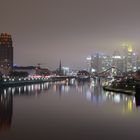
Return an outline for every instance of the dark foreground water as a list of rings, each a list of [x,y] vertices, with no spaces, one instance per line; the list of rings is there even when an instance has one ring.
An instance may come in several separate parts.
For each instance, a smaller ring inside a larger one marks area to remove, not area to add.
[[[104,140],[108,139],[115,140],[113,139],[121,140],[119,139],[128,140],[140,140],[140,116],[139,99],[133,96],[129,96],[122,94],[116,94],[112,92],[107,92],[103,91],[100,85],[94,81],[86,82],[78,82],[72,79],[70,83],[66,82],[47,83],[6,89],[1,89],[0,94],[0,140],[23,140],[21,139],[30,140],[63,140],[61,139],[70,140],[96,140],[100,139]]]

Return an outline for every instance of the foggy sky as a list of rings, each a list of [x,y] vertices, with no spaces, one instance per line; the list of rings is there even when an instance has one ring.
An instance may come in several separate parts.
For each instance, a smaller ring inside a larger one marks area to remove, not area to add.
[[[35,65],[40,62],[42,66],[46,66],[51,69],[58,68],[60,59],[61,59],[63,66],[69,66],[74,69],[79,68],[77,69],[86,67],[86,58],[87,56],[97,52],[103,52],[107,53],[112,54],[114,50],[121,50],[120,44],[125,41],[133,44],[137,52],[140,52],[140,7],[140,0],[0,0],[0,32],[7,32],[11,34],[13,39],[14,51],[14,63],[21,65]]]

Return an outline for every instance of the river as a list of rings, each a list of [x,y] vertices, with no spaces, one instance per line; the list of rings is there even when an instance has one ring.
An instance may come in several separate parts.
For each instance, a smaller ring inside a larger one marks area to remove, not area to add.
[[[81,81],[79,82],[74,79],[70,81],[52,82],[48,83],[28,85],[20,87],[11,87],[4,89],[0,89],[0,140],[19,140],[23,139],[28,140],[39,140],[43,139],[48,140],[63,140],[61,139],[70,140],[89,140],[108,139],[115,140],[113,139],[133,140],[140,139],[140,112],[139,103],[140,99],[138,99],[134,96],[104,91],[98,81],[90,80],[89,82],[85,82]]]

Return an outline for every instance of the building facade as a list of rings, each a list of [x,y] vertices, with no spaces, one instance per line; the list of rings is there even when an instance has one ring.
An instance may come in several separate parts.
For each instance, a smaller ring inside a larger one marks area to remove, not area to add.
[[[12,38],[10,34],[5,33],[1,33],[0,36],[0,71],[2,75],[8,75],[11,70],[12,70],[13,66],[13,47]]]
[[[132,45],[127,43],[124,43],[121,45],[122,49],[121,53],[118,51],[113,51],[115,52],[111,55],[106,55],[102,53],[96,53],[92,55],[87,57],[87,70],[92,73],[100,73],[112,67],[116,68],[120,71],[124,73],[133,72],[134,72],[140,69],[140,58],[134,51]]]
[[[123,56],[120,55],[119,51],[114,51],[113,55],[112,56],[112,65],[111,63],[112,67],[118,68],[122,73],[123,71]]]
[[[112,61],[110,56],[100,53],[95,53],[97,54],[93,54],[91,57],[90,62],[90,72],[100,73],[111,67],[111,62],[112,64],[111,60]]]
[[[137,60],[137,56],[133,49],[132,45],[127,43],[123,43],[122,48],[123,46],[123,71],[125,72],[136,71],[137,69],[137,64],[138,64]]]

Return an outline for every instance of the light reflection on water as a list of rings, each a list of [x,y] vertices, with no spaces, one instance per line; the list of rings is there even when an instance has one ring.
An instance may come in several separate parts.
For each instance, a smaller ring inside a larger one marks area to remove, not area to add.
[[[92,80],[89,82],[82,82],[84,81],[79,82],[73,79],[70,81],[54,82],[40,84],[36,84],[18,87],[10,87],[5,89],[1,89],[0,92],[0,134],[2,130],[8,130],[5,128],[10,128],[12,129],[11,125],[13,122],[13,125],[16,132],[16,125],[14,125],[19,123],[16,119],[19,120],[18,119],[22,118],[22,116],[18,116],[19,112],[24,112],[16,106],[14,105],[13,100],[15,101],[15,104],[19,105],[20,108],[24,108],[24,102],[27,102],[26,99],[21,98],[24,96],[28,97],[30,99],[31,103],[29,102],[31,110],[33,110],[33,112],[37,112],[38,118],[40,113],[42,114],[47,112],[41,112],[41,108],[39,109],[34,110],[34,106],[36,106],[36,100],[29,97],[37,96],[37,97],[41,95],[42,96],[38,100],[47,105],[45,106],[46,110],[51,110],[53,111],[49,114],[55,114],[54,109],[57,113],[57,105],[59,111],[60,109],[61,115],[58,117],[63,118],[65,114],[66,115],[65,119],[64,120],[64,125],[66,123],[65,120],[69,118],[72,122],[70,115],[74,116],[73,111],[65,112],[69,113],[69,116],[67,116],[64,111],[59,108],[61,102],[64,105],[60,107],[62,108],[66,106],[71,106],[72,102],[72,100],[75,100],[77,106],[76,106],[80,111],[82,106],[84,112],[84,109],[87,113],[87,115],[84,119],[88,117],[89,116],[89,120],[93,121],[89,115],[91,112],[87,112],[89,104],[88,105],[88,101],[93,108],[93,109],[98,111],[99,107],[104,109],[107,110],[106,117],[110,118],[111,120],[114,116],[114,113],[112,117],[110,113],[111,112],[112,114],[112,108],[121,110],[121,115],[125,114],[126,115],[131,113],[136,115],[137,117],[137,111],[139,105],[139,101],[140,101],[139,97],[124,95],[126,94],[120,94],[112,92],[104,91],[102,89],[101,85],[96,81]],[[59,97],[59,102],[54,99],[58,96],[60,97],[64,100],[62,100],[61,101]],[[50,115],[48,118],[53,120],[54,122],[54,116]],[[14,119],[15,118],[12,123],[12,119],[13,111],[14,113]],[[34,119],[30,120],[27,121],[34,123],[34,120]],[[84,102],[80,108],[81,103],[80,99]],[[49,105],[55,105],[51,108],[49,108],[48,104]],[[59,119],[57,123],[63,123]],[[42,127],[47,127],[45,126],[39,126],[40,130],[41,128]],[[70,111],[73,108],[69,107]],[[81,116],[78,121],[81,119],[83,121]],[[42,121],[39,119],[35,121]],[[27,114],[31,114],[28,111]],[[92,115],[96,117],[96,114]],[[42,118],[47,121],[47,116],[46,119]],[[56,118],[55,122],[58,119]],[[85,122],[82,123],[85,125]],[[70,98],[70,100],[68,99],[66,98]],[[66,103],[64,102],[66,99]],[[22,102],[20,106],[19,104]],[[14,111],[14,107],[15,109],[15,113]],[[138,115],[140,115],[139,113],[138,111]],[[29,118],[32,116],[28,116]],[[77,120],[73,120],[74,122]],[[46,99],[47,101],[44,100]],[[51,100],[52,102],[49,101]],[[56,108],[55,106],[56,103]]]

